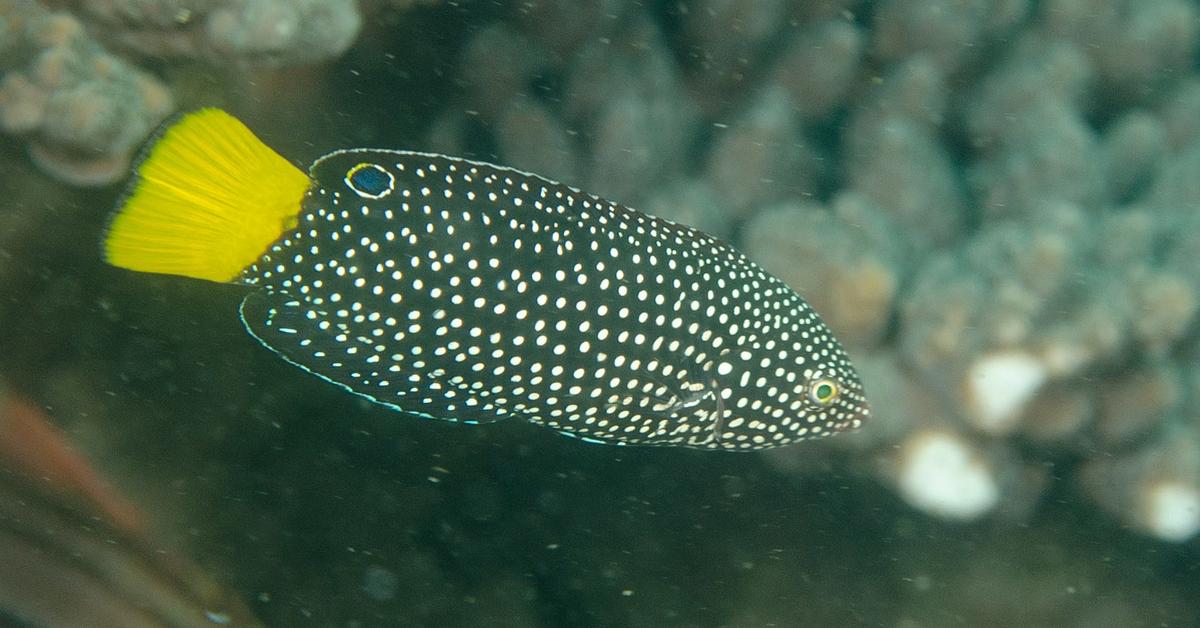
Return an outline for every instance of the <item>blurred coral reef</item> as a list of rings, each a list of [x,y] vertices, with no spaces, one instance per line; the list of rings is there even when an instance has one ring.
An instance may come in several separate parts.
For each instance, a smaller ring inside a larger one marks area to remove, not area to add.
[[[106,185],[126,176],[133,153],[176,105],[172,88],[154,73],[141,67],[170,61],[197,60],[225,67],[264,68],[336,58],[353,43],[361,28],[362,18],[356,0],[137,0],[131,1],[79,0],[64,3],[69,10],[51,10],[36,0],[0,0],[0,130],[27,142],[28,153],[43,172],[66,183],[82,186]]]
[[[656,26],[642,9],[612,2],[535,2],[515,11],[518,18],[473,35],[460,62],[464,107],[496,134],[499,161],[536,170],[540,167],[581,187],[729,237],[807,297],[866,365],[867,386],[878,416],[858,435],[768,454],[783,467],[821,446],[846,451],[917,509],[955,521],[1031,511],[1049,484],[1038,469],[1047,466],[1125,524],[1166,541],[1186,541],[1200,531],[1200,466],[1197,314],[1200,303],[1200,188],[1194,175],[1200,168],[1200,80],[1195,71],[1200,11],[1190,2],[943,0],[875,3],[714,0],[682,4]],[[532,77],[561,75],[561,92],[530,91]],[[592,37],[553,37],[545,24],[565,21]],[[452,149],[456,142],[441,133],[434,141]],[[506,51],[483,59],[477,50]]]
[[[173,108],[171,92],[159,79],[107,51],[71,14],[49,11],[34,0],[5,0],[0,3],[0,126],[6,133],[27,139],[30,157],[49,175],[75,185],[100,185],[125,177],[133,151]]]

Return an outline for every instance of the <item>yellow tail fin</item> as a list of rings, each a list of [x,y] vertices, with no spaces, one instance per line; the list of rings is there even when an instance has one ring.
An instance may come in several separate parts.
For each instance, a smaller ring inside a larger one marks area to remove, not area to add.
[[[123,202],[113,217],[103,243],[104,258],[109,264],[138,271],[171,274],[222,282],[234,281],[242,270],[258,259],[276,239],[294,226],[305,193],[311,183],[306,174],[269,148],[236,118],[219,109],[204,109],[186,115],[166,130],[137,167],[137,176]]]

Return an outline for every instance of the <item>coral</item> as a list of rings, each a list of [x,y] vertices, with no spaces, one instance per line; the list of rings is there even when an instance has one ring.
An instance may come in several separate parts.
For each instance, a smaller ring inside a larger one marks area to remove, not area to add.
[[[1087,206],[1099,204],[1103,197],[1100,162],[1094,158],[1099,140],[1085,119],[1082,104],[1094,82],[1093,69],[1085,55],[1073,44],[1031,32],[1021,37],[998,66],[984,76],[962,115],[970,143],[979,150],[968,172],[969,185],[988,217],[1020,215],[1038,211],[1038,205],[1057,199]]]
[[[75,186],[105,185],[126,176],[135,147],[176,107],[171,87],[137,64],[137,58],[200,58],[219,65],[260,68],[317,61],[339,55],[356,39],[362,21],[354,0],[239,0],[217,1],[149,0],[129,2],[79,0],[76,14],[48,10],[35,0],[0,0],[0,129],[26,140],[30,157],[45,173]]]
[[[885,477],[894,478],[899,494],[915,508],[943,518],[955,520],[970,520],[978,518],[994,508],[1000,499],[1000,489],[994,467],[985,454],[953,431],[934,429],[922,429],[912,433],[902,440]]]
[[[820,206],[785,203],[762,211],[747,224],[742,237],[743,245],[757,262],[801,293],[825,318],[833,330],[853,344],[870,346],[878,343],[887,329],[899,284],[894,262],[889,258],[885,236],[873,242],[868,230],[855,228],[854,224]]]
[[[958,255],[936,256],[922,268],[902,307],[902,344],[907,358],[957,406],[957,413],[986,433],[1008,433],[1018,426],[1024,406],[1048,383],[1063,384],[1108,368],[1132,350],[1157,357],[1182,338],[1195,314],[1200,277],[1183,275],[1169,263],[1153,264],[1150,250],[1175,250],[1163,240],[1171,232],[1154,226],[1150,216],[1136,212],[1112,214],[1092,228],[1078,208],[1060,206],[1044,208],[1039,225],[998,224],[977,234]],[[1124,240],[1119,247],[1108,246],[1116,236]],[[1147,399],[1135,404],[1145,414]]]
[[[729,239],[731,232],[732,216],[719,201],[719,197],[705,179],[682,179],[663,186],[646,201],[643,208],[647,213],[693,227],[723,239]]]
[[[514,15],[515,24],[534,41],[551,52],[559,64],[570,58],[590,38],[601,37],[612,32],[623,14],[622,3],[611,0],[534,0],[521,3]]]
[[[874,45],[876,54],[885,59],[898,60],[920,53],[929,55],[939,66],[948,71],[954,71],[969,63],[985,50],[990,40],[1002,36],[1024,19],[1029,7],[1026,0],[893,0],[881,3],[874,15]]]
[[[1134,441],[1161,423],[1169,414],[1178,409],[1183,393],[1177,370],[1170,365],[1159,365],[1125,373],[1111,379],[1101,388],[1097,399],[1095,432],[1104,445],[1126,444]]]
[[[907,248],[923,252],[931,247],[947,243],[959,234],[965,202],[960,175],[956,173],[950,155],[939,141],[938,132],[944,116],[946,90],[942,71],[926,57],[916,56],[898,65],[871,90],[853,112],[842,143],[844,185],[872,200],[891,217],[903,234]]]
[[[769,85],[752,102],[742,116],[727,128],[717,130],[705,174],[721,197],[723,206],[736,218],[744,218],[763,205],[783,198],[810,197],[815,193],[814,175],[816,160],[811,150],[801,141],[799,128],[791,107],[792,96],[777,86]]]
[[[965,389],[962,394],[966,404],[965,413],[974,420],[979,430],[986,433],[1004,434],[1012,430],[1026,405],[1042,387],[1048,378],[1047,367],[1040,359],[1026,351],[999,351],[983,354],[971,364],[964,376],[962,385]]]
[[[1077,254],[1073,245],[1073,232],[1083,229],[1082,216],[1072,207],[1046,213],[1042,225],[1027,229],[1013,225],[1003,225],[981,233],[958,255],[944,253],[932,257],[922,268],[906,296],[901,313],[906,328],[900,342],[909,359],[919,367],[959,372],[965,367],[964,361],[981,354],[991,345],[1016,346],[1033,332],[1029,316],[1047,302],[1051,293],[1068,281],[1072,256]]]
[[[499,114],[495,124],[497,151],[507,165],[548,177],[555,180],[574,185],[579,179],[578,159],[570,134],[560,119],[541,103],[523,95],[512,98]]]
[[[1114,121],[1104,132],[1101,139],[1102,178],[1106,186],[1105,197],[1119,204],[1125,203],[1141,194],[1166,160],[1169,145],[1167,131],[1159,120],[1148,112],[1134,109]]]
[[[1164,128],[1169,149],[1173,151],[1179,151],[1191,146],[1200,135],[1200,77],[1185,74],[1169,91],[1167,96],[1157,105],[1156,117]]]
[[[1088,446],[1079,442],[1079,436],[1091,421],[1095,412],[1095,401],[1089,388],[1081,382],[1044,386],[1025,407],[1022,422],[1019,428],[1021,436],[1033,443],[1044,446]]]
[[[1108,95],[1113,98],[1138,100],[1189,69],[1193,63],[1200,34],[1200,12],[1194,3],[1182,0],[1051,0],[1040,7],[1044,29],[1057,36],[1076,43],[1088,54]]]
[[[508,107],[510,102],[523,93],[533,75],[545,66],[547,61],[543,52],[517,30],[501,25],[497,25],[480,31],[471,38],[463,49],[461,61],[463,82],[466,87],[466,101],[469,108],[487,120],[495,120]]]
[[[1200,531],[1200,433],[1193,429],[1177,429],[1134,454],[1112,459],[1101,458],[1088,463],[1081,472],[1080,481],[1085,491],[1103,507],[1119,517],[1126,523],[1147,534],[1168,541],[1179,542],[1189,540]]]
[[[75,185],[103,185],[124,176],[136,145],[173,109],[172,95],[160,81],[107,52],[70,14],[47,11],[35,2],[24,0],[9,0],[0,4],[0,36],[10,48],[0,61],[0,129],[28,140],[29,154],[45,172]]]
[[[842,21],[823,21],[807,28],[789,41],[786,48],[768,71],[768,83],[777,83],[785,89],[790,96],[791,109],[803,120],[809,122],[825,117],[843,104],[860,73],[864,54],[865,36],[857,27]]]
[[[1094,70],[1085,54],[1073,43],[1031,32],[1022,35],[1004,52],[999,62],[970,87],[972,91],[963,108],[963,123],[972,146],[978,149],[987,149],[1001,141],[1013,121],[1019,121],[1027,110],[1063,105],[1071,112],[1082,112],[1094,82]]]
[[[1189,121],[1200,92],[1188,80],[1157,82],[1163,99],[1101,114],[1096,102],[1119,102],[1132,83],[1088,47],[1081,33],[1103,31],[1106,17],[1051,15],[1058,8],[1021,1],[927,2],[881,3],[853,22],[844,19],[860,5],[837,3],[793,10],[795,29],[781,30],[767,19],[782,10],[775,3],[714,2],[679,8],[666,38],[646,15],[621,4],[602,11],[589,3],[577,9],[580,22],[559,39],[547,32],[545,20],[568,9],[539,2],[517,13],[517,31],[487,49],[503,53],[463,70],[467,77],[520,51],[533,59],[465,83],[474,91],[505,75],[504,84],[481,90],[496,98],[494,105],[469,104],[488,120],[490,107],[521,113],[525,125],[565,130],[526,136],[490,122],[500,155],[514,163],[568,169],[577,154],[582,186],[732,239],[806,297],[854,351],[871,395],[883,399],[871,428],[820,446],[822,453],[772,452],[766,456],[781,473],[811,474],[839,454],[868,464],[911,505],[939,517],[964,521],[985,516],[1025,521],[1052,480],[1039,456],[1064,450],[1087,460],[1098,452],[1133,450],[1185,416],[1189,395],[1176,352],[1194,331],[1200,304],[1200,238],[1191,207],[1200,204],[1194,176],[1200,154],[1174,133],[1195,135]],[[439,146],[462,147],[467,119],[446,113],[431,136]],[[1171,69],[1187,28],[1146,57],[1158,69]],[[543,71],[563,74],[561,93],[528,88]],[[717,41],[711,29],[718,18],[746,36]]]
[[[207,58],[225,63],[230,61],[281,64],[303,63],[337,56],[346,50],[355,39],[361,27],[361,17],[353,0],[240,0],[230,1],[140,0],[133,2],[114,0],[79,0],[81,12],[91,18],[105,38],[145,56],[178,56]]]
[[[634,206],[649,195],[653,188],[682,170],[689,141],[699,121],[695,103],[687,98],[678,68],[659,30],[647,18],[636,18],[611,40],[592,41],[580,51],[569,73],[563,103],[565,117],[590,143],[591,151],[585,158],[583,184],[591,192]]]
[[[996,143],[986,156],[974,164],[969,174],[969,182],[976,197],[980,199],[989,217],[1036,212],[1039,204],[1049,201],[1064,201],[1090,206],[1101,202],[1102,180],[1098,161],[1094,157],[1097,151],[1098,139],[1079,113],[1062,104],[1047,104],[1032,106],[1015,115],[992,140]]]
[[[763,59],[764,52],[785,23],[789,3],[785,0],[702,0],[686,10],[681,17],[680,31],[688,51],[686,62],[690,80],[696,87],[698,100],[707,111],[717,111],[730,104],[730,92],[747,83]]]

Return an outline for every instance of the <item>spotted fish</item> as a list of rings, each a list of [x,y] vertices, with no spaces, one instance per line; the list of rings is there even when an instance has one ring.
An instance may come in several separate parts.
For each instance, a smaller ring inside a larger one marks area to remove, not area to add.
[[[273,152],[235,118],[210,108],[184,116],[154,143],[104,237],[106,261],[125,268],[242,284],[251,288],[241,306],[241,318],[251,335],[290,363],[376,403],[414,416],[478,424],[516,417],[592,442],[756,451],[859,427],[869,413],[860,380],[842,348],[814,310],[794,291],[719,239],[518,170],[434,154],[392,150],[343,149],[316,160],[307,175]]]

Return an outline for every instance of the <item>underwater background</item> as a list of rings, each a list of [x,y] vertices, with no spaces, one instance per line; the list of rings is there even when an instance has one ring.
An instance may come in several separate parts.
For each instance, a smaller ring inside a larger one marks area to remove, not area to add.
[[[1183,0],[702,0],[698,1],[0,0],[0,531],[0,625],[535,626],[1200,626],[1200,4]],[[336,149],[367,146],[439,152],[517,167],[698,228],[731,242],[803,294],[845,344],[862,374],[873,415],[860,431],[755,454],[591,445],[516,420],[470,427],[399,416],[284,364],[245,333],[236,311],[246,288],[124,272],[99,261],[99,241],[139,148],[168,115],[205,106],[225,107],[298,166]],[[194,624],[114,609],[175,604],[208,617]],[[127,574],[169,552],[176,562]]]

